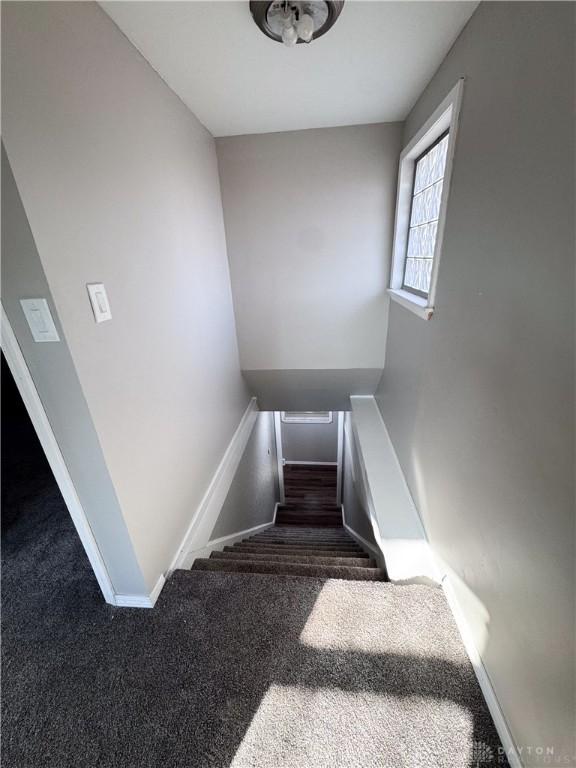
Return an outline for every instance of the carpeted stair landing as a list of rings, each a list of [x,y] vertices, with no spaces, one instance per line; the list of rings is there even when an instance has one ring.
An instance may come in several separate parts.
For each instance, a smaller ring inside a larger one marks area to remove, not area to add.
[[[228,572],[270,574],[281,576],[303,576],[361,581],[382,581],[386,579],[386,573],[356,542],[343,527],[285,526],[276,525],[237,544],[224,547],[224,551],[213,551],[209,558],[200,558],[195,560],[191,570],[204,571],[224,571]]]

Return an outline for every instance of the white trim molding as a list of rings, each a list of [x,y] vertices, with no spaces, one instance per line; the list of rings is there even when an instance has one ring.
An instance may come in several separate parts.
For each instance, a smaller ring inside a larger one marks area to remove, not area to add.
[[[442,581],[442,588],[456,624],[463,643],[489,710],[502,745],[511,768],[523,768],[523,763],[496,694],[491,680],[483,662],[472,631],[458,598],[451,576],[447,572],[440,558],[436,557],[438,570],[445,571]]]
[[[330,424],[333,420],[333,411],[294,411],[292,412],[280,411],[282,423],[291,424]]]
[[[274,507],[273,520],[245,530],[209,541],[205,547],[188,553],[185,559],[180,567],[187,569],[191,567],[195,559],[208,557],[214,551],[222,551],[225,546],[229,546],[257,533],[273,526],[276,513],[277,505]]]
[[[1,346],[14,380],[65,503],[106,602],[113,605],[118,604],[109,574],[71,477],[39,395],[11,325],[3,307],[1,307]]]
[[[275,410],[274,415],[275,438],[279,487],[280,501],[283,505],[285,502],[284,472],[283,469],[284,463],[282,443],[282,427],[281,412]]]
[[[343,445],[344,423],[344,413],[341,411],[338,412],[337,437],[337,505],[342,505],[343,479]]]
[[[367,502],[376,542],[384,557],[389,580],[396,583],[439,583],[439,577],[422,522],[411,495],[392,443],[374,397],[370,396],[351,396],[353,437],[357,451],[360,479],[365,489]]]
[[[428,320],[432,317],[434,309],[429,304],[428,300],[404,290],[389,288],[387,292],[391,299],[405,308],[411,311],[422,319]]]
[[[337,466],[338,462],[309,461],[284,460],[284,466],[289,465],[319,466]]]
[[[342,507],[343,523],[345,528],[352,537],[368,551],[373,555],[377,562],[379,567],[385,568],[385,560],[383,554],[379,549],[379,548],[367,540],[359,534],[346,522],[344,505]]]
[[[456,142],[465,78],[461,78],[430,117],[413,137],[403,150],[400,156],[391,277],[388,293],[392,300],[426,320],[431,318],[434,311],[438,274],[453,167]],[[449,129],[448,145],[437,232],[429,293],[426,299],[402,289],[410,218],[413,183],[417,158],[436,140]]]
[[[118,607],[147,608],[153,608],[165,584],[165,578],[162,574],[157,581],[149,596],[143,595],[134,595],[116,594],[115,599],[115,603]]]
[[[186,532],[169,568],[167,575],[179,568],[185,568],[191,553],[205,549],[207,545],[235,475],[258,416],[258,408],[256,398],[252,398],[220,462],[200,503],[193,516]]]

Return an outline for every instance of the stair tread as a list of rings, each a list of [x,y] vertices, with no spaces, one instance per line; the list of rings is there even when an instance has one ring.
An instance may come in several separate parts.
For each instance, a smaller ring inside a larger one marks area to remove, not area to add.
[[[329,532],[327,533],[337,532],[341,533],[346,531],[343,525],[339,525],[330,527],[324,526],[315,526],[312,525],[308,526],[299,526],[299,529],[305,532]],[[286,531],[290,532],[294,532],[294,526],[283,526],[278,524],[267,527],[263,532],[277,531],[282,532]]]
[[[310,511],[314,513],[319,511],[336,512],[341,512],[341,506],[336,504],[324,503],[309,503],[303,500],[294,500],[288,503],[278,505],[278,511],[290,510],[299,509],[297,510]]]
[[[282,575],[294,575],[333,578],[352,580],[385,580],[385,575],[383,569],[335,565],[313,565],[298,563],[282,563],[271,561],[247,561],[205,558],[199,558],[194,563],[191,570],[233,571],[241,573],[258,573]]]
[[[258,541],[240,541],[233,546],[237,547],[273,547],[281,550],[288,546],[291,549],[338,549],[344,552],[363,552],[362,548],[354,544],[324,544],[304,543],[298,544],[287,542],[272,541],[263,543]]]
[[[317,538],[326,538],[340,540],[340,539],[349,540],[353,538],[346,534],[323,533],[322,529],[318,529],[318,532],[313,533],[302,531],[300,526],[294,526],[294,529],[291,531],[284,529],[280,531],[272,533],[262,533],[256,534],[251,538],[267,538],[284,537],[299,538],[303,537],[312,539]]]
[[[300,516],[323,517],[331,516],[338,517],[342,514],[340,509],[316,508],[312,509],[308,508],[292,506],[288,506],[283,508],[278,508],[277,515],[283,515],[287,514]]]
[[[334,539],[338,540],[343,539],[346,541],[353,541],[352,536],[347,533],[331,533],[328,527],[325,532],[320,527],[313,533],[302,528],[298,525],[292,530],[288,530],[284,528],[280,531],[266,531],[254,534],[251,538],[256,539],[274,539],[280,536],[282,537],[314,539]]]
[[[308,548],[298,548],[266,546],[260,545],[246,545],[238,548],[237,545],[224,547],[224,551],[240,551],[260,553],[285,554],[310,554],[322,556],[349,557],[369,557],[363,550],[358,551],[340,550],[336,548],[332,549],[317,549],[312,545]]]
[[[341,547],[347,548],[352,546],[358,548],[357,545],[346,542],[332,542],[324,540],[313,542],[309,540],[300,539],[293,541],[274,539],[268,540],[245,540],[244,543],[270,545],[275,545],[279,544],[283,546],[299,546],[303,545],[308,546],[312,543],[316,546]]]
[[[300,525],[299,524],[299,522],[295,520],[291,521],[282,521],[285,522],[288,524]],[[332,525],[332,521],[326,524],[328,524]]]
[[[375,561],[367,557],[345,557],[314,555],[286,554],[267,553],[236,551],[213,551],[210,556],[211,559],[270,561],[271,562],[283,562],[306,563],[321,565],[338,565],[362,567],[376,567]]]
[[[269,538],[267,539],[244,539],[242,543],[259,544],[277,544],[281,546],[299,546],[303,545],[308,546],[312,544],[319,547],[331,547],[335,545],[342,547],[355,547],[359,549],[358,545],[354,540],[342,541],[329,541],[325,539],[320,539],[316,541],[309,539],[291,539]]]

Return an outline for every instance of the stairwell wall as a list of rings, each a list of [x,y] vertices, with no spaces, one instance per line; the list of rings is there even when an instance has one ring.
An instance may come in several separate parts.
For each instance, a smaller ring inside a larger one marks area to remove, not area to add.
[[[388,314],[387,279],[393,228],[393,212],[402,123],[385,123],[218,138],[216,142],[222,190],[227,241],[242,368],[262,407],[268,410],[346,410],[350,393],[373,395],[382,371]]]
[[[2,124],[5,147],[75,371],[136,556],[149,592],[169,566],[250,400],[240,372],[214,139],[154,71],[96,3],[2,3]],[[111,305],[112,321],[95,324],[85,283],[104,281]],[[54,365],[53,345],[45,344],[42,366]],[[33,371],[40,397],[46,396],[42,371]],[[62,412],[71,407],[63,390],[56,405]],[[18,290],[35,293],[37,286],[22,284]],[[28,328],[14,323],[21,340]]]
[[[42,395],[42,404],[88,521],[96,539],[115,594],[141,594],[146,588],[94,427],[58,316],[6,155],[2,146],[1,204],[2,228],[1,290],[2,304],[37,389]],[[60,338],[59,343],[34,343],[19,302],[23,296],[42,296],[48,301]],[[10,452],[11,446],[7,443],[2,449]]]
[[[272,523],[276,504],[279,500],[278,471],[274,424],[274,414],[270,412],[260,412],[222,508],[211,535],[212,540],[238,533],[266,523]]]
[[[395,303],[391,307],[384,374],[376,397],[433,548],[447,569],[513,737],[526,765],[542,765],[534,747],[552,748],[557,763],[576,764],[574,736],[574,252],[574,3],[481,3],[407,119],[404,143],[415,133],[461,76],[466,78],[438,280],[435,314],[428,323]]]

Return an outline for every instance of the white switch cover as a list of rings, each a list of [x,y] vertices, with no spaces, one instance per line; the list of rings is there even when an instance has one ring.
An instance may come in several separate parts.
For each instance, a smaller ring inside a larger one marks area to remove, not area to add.
[[[87,287],[94,315],[96,323],[100,323],[111,319],[112,317],[110,308],[105,288],[102,283],[89,283]]]
[[[20,300],[21,305],[35,342],[58,342],[60,339],[57,331],[46,299],[37,298],[35,299],[24,299]]]

